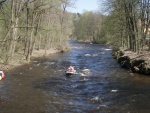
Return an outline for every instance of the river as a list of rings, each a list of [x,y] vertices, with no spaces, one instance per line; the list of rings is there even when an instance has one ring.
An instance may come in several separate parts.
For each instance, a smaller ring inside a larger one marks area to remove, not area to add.
[[[129,72],[128,70],[122,69],[116,61],[111,55],[111,47],[104,45],[84,43],[79,42],[75,41],[69,41],[70,45],[72,46],[72,50],[68,52],[64,53],[57,53],[44,58],[37,58],[32,60],[31,63],[21,66],[7,72],[6,73],[6,78],[0,82],[0,113],[150,113],[150,77]],[[75,66],[75,69],[81,74],[70,77],[65,77],[65,71],[69,65]]]

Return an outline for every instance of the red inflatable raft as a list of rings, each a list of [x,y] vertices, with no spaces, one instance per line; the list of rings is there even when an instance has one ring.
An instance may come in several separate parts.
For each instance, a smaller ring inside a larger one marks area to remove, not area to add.
[[[5,77],[4,72],[2,71],[0,71],[0,80],[4,79]]]

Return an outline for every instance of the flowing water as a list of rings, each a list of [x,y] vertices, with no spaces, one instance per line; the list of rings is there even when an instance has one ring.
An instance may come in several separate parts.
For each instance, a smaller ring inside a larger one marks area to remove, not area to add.
[[[0,81],[0,113],[150,113],[150,77],[131,73],[126,70],[121,68],[117,62],[112,58],[111,53],[111,48],[108,46],[95,44],[81,43],[74,41],[70,41],[72,48],[71,52],[63,53],[58,53],[45,58],[41,58],[35,59],[29,64],[24,65],[16,68],[6,73],[6,78],[2,81]],[[69,77],[65,77],[65,71],[69,65],[75,66],[75,68],[80,74]]]

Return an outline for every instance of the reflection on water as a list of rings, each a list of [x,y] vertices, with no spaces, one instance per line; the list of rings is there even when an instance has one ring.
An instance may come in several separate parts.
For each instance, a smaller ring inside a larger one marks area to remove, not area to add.
[[[0,113],[150,113],[149,103],[150,105],[150,77],[146,76],[130,73],[126,70],[120,68],[116,61],[112,58],[111,53],[111,49],[109,46],[103,45],[83,43],[79,43],[75,41],[71,41],[72,49],[70,52],[61,54],[60,53],[44,58],[34,59],[31,63],[17,68],[8,72],[5,80],[0,82]],[[67,78],[65,75],[65,71],[69,65],[74,65],[76,69],[80,74]]]

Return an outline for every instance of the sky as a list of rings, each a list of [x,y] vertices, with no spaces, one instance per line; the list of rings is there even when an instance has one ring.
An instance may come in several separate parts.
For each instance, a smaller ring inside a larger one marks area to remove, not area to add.
[[[99,6],[100,2],[98,2],[102,0],[76,0],[74,7],[75,8],[69,8],[68,10],[69,12],[78,13],[82,13],[86,10],[87,11],[95,11],[99,9]]]

